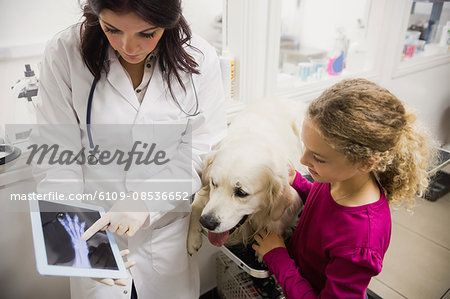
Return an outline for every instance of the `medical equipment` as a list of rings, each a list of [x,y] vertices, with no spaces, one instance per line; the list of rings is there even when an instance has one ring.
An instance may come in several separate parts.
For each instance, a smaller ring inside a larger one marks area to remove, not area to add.
[[[36,96],[38,92],[38,81],[33,70],[31,68],[30,64],[25,64],[24,78],[18,80],[11,88],[14,98],[18,98],[19,100],[16,105],[17,106],[14,120],[16,124],[21,124],[17,126],[9,126],[7,129],[2,126],[1,130],[5,135],[5,140],[0,137],[0,165],[4,165],[18,158],[22,154],[22,150],[18,147],[14,146],[28,139],[31,132],[30,128],[24,125],[26,123],[35,123],[34,108],[32,101],[34,96]],[[20,100],[22,98],[26,98],[26,101]]]
[[[105,214],[104,209],[98,206],[76,202],[70,203],[47,200],[32,200],[29,196],[30,212],[37,269],[41,275],[73,276],[102,278],[106,277],[115,279],[128,277],[127,271],[113,235],[109,231],[96,233],[90,240],[84,241],[81,236],[87,228]],[[53,195],[32,193],[27,196],[36,195]],[[56,199],[58,194],[54,193]]]
[[[18,148],[10,145],[3,144],[0,144],[0,165],[5,165],[5,164],[14,160],[20,156],[21,152],[22,151]]]
[[[35,73],[31,68],[29,64],[25,64],[25,78],[22,79],[17,82],[17,84],[12,88],[16,88],[14,87],[19,83],[24,81],[25,85],[20,91],[18,98],[27,98],[28,102],[32,102],[32,98],[33,96],[37,96],[38,90],[37,77],[36,79]]]
[[[87,106],[86,122],[88,138],[89,142],[90,149],[93,150],[94,146],[91,129],[90,127],[91,123],[91,112],[93,96],[97,82],[97,81],[94,77],[89,94]],[[89,164],[94,165],[98,163],[98,159],[97,158],[94,154],[91,154],[87,157]]]
[[[24,77],[18,80],[11,88],[15,105],[14,118],[11,123],[23,125],[24,124],[32,124],[36,123],[36,114],[33,99],[38,93],[38,80],[33,69],[31,68],[30,64],[25,64]],[[26,141],[32,131],[24,126],[21,128],[17,127],[17,130],[8,130],[6,138],[10,143],[14,144]]]
[[[188,116],[192,117],[197,115],[199,114],[198,107],[199,109],[199,104],[197,92],[194,84],[193,77],[192,73],[190,74],[191,80],[191,85],[192,85],[195,96],[196,102],[196,107],[194,113],[192,114],[187,113],[181,106],[178,101],[177,99],[174,99],[175,102],[178,107],[182,112]],[[164,63],[160,58],[159,62],[161,71],[164,73],[166,72],[166,69],[164,65]]]

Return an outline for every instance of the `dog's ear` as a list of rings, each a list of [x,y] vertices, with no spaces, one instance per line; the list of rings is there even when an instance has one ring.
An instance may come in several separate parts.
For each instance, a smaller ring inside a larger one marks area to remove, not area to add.
[[[290,194],[287,189],[289,186],[286,176],[282,175],[276,175],[272,174],[269,178],[268,197],[268,205],[269,209],[268,214],[272,221],[276,221],[280,219],[286,209],[291,205],[292,201]]]
[[[212,151],[205,157],[204,161],[204,165],[203,166],[201,180],[202,178],[202,185],[204,186],[209,185],[210,177],[210,172],[212,164],[214,161],[216,153],[216,151]]]

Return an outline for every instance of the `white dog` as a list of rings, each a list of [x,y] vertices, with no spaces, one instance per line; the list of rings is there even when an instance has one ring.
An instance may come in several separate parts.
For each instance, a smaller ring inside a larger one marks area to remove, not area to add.
[[[289,186],[288,177],[290,160],[296,168],[306,172],[298,163],[302,154],[301,133],[301,126],[305,109],[304,105],[289,101],[265,101],[252,105],[234,118],[228,129],[228,134],[206,157],[202,175],[202,187],[197,193],[193,202],[187,244],[188,253],[192,254],[198,251],[202,243],[202,226],[208,230],[209,241],[216,246],[222,246],[226,241],[228,246],[239,243],[248,244],[255,233],[264,227],[285,236],[295,222],[301,208],[302,203],[296,191]]]

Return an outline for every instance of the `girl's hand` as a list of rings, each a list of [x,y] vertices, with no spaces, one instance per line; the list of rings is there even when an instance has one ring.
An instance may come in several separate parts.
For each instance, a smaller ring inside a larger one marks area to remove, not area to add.
[[[255,251],[259,257],[261,260],[265,254],[275,248],[282,247],[286,248],[284,241],[280,236],[273,232],[269,232],[265,229],[262,229],[256,234],[254,238],[257,243],[252,245],[252,247]]]
[[[291,186],[294,181],[296,175],[296,171],[292,162],[293,161],[289,161],[289,169],[288,173],[289,177],[289,183]]]

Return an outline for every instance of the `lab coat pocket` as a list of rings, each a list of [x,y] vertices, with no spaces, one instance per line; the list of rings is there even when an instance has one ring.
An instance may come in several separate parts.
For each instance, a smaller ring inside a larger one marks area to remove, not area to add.
[[[189,217],[185,216],[161,228],[154,229],[152,234],[151,247],[152,261],[154,270],[163,275],[172,275],[182,273],[187,269],[188,263],[188,256],[186,246],[186,241],[189,224]]]

